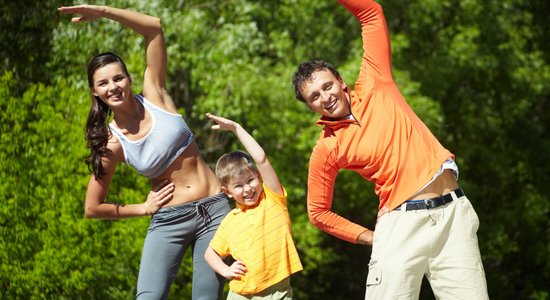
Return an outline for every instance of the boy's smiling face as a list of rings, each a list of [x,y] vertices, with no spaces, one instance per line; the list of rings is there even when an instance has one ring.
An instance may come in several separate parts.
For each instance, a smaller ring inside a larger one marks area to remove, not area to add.
[[[245,206],[250,207],[256,205],[262,191],[262,187],[260,178],[258,173],[253,172],[246,172],[241,176],[233,178],[228,184],[222,186],[222,191],[230,198],[234,199],[238,203]]]

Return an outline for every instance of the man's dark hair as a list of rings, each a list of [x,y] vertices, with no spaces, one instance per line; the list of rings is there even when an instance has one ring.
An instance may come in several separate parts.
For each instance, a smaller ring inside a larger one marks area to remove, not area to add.
[[[331,64],[325,61],[318,59],[313,60],[304,62],[299,65],[297,70],[294,74],[293,78],[293,82],[296,100],[297,99],[302,102],[306,102],[302,95],[301,91],[305,83],[311,81],[312,74],[318,71],[329,70],[336,78],[340,78],[340,74],[335,67]]]

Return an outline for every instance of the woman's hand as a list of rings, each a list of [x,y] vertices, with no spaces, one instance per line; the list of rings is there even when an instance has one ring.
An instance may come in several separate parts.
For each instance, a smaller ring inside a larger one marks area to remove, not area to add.
[[[174,183],[166,181],[163,181],[153,188],[153,190],[149,192],[146,202],[144,203],[145,211],[145,215],[151,215],[155,213],[162,207],[166,204],[173,198],[173,194],[175,187]]]
[[[78,17],[74,17],[70,20],[74,23],[87,22],[92,21],[101,17],[105,10],[101,6],[91,5],[78,5],[76,6],[62,7],[58,8],[58,12],[65,14],[78,14],[82,16]]]

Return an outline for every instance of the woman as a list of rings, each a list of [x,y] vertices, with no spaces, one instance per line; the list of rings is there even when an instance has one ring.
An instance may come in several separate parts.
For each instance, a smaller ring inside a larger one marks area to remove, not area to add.
[[[88,80],[92,95],[92,104],[87,123],[86,136],[91,153],[87,161],[93,172],[88,185],[85,210],[87,217],[115,219],[130,217],[152,215],[151,222],[143,248],[137,290],[137,299],[165,299],[181,262],[185,250],[191,243],[193,250],[194,272],[193,277],[193,299],[217,299],[223,287],[223,279],[217,276],[204,260],[204,253],[221,220],[230,209],[227,199],[221,191],[219,181],[202,158],[188,126],[179,114],[173,101],[166,89],[167,56],[161,23],[158,18],[131,11],[104,6],[81,5],[59,8],[60,13],[81,15],[72,19],[72,23],[85,22],[103,18],[114,20],[142,35],[145,40],[147,66],[144,73],[142,93],[135,95],[131,89],[131,78],[122,60],[114,54],[107,52],[94,57],[88,65]],[[120,205],[106,202],[106,197],[117,163],[127,163],[151,180],[152,190],[143,204]],[[112,121],[107,124],[112,111]]]

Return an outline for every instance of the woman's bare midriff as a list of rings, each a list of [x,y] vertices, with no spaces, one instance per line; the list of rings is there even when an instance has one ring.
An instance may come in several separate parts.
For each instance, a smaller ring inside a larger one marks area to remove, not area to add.
[[[167,207],[191,202],[220,193],[221,189],[220,183],[214,173],[204,161],[195,142],[192,142],[184,152],[158,177],[151,181],[152,186],[155,186],[161,182],[167,180],[175,184],[175,188],[172,200],[164,206]]]
[[[458,188],[457,182],[451,170],[445,169],[441,175],[436,178],[436,179],[417,194],[407,200],[419,200],[432,198],[447,194],[454,190]]]

